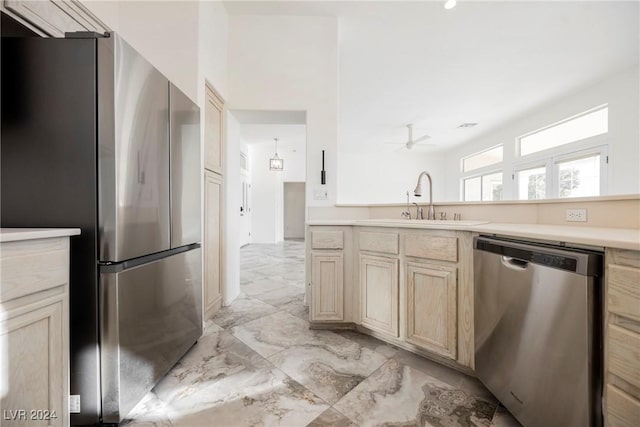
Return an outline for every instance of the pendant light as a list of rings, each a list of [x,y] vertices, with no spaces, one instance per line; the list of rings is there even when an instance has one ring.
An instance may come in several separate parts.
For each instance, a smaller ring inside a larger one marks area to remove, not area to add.
[[[279,158],[278,154],[277,153],[277,148],[278,138],[274,138],[275,142],[275,154],[273,158],[270,158],[269,167],[270,171],[283,171],[284,159]]]

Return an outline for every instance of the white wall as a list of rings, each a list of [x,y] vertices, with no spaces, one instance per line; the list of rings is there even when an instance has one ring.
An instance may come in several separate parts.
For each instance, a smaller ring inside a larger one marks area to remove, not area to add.
[[[100,19],[113,30],[117,32],[178,87],[194,100],[198,100],[199,8],[198,2],[192,1],[101,1],[83,0],[83,4]]]
[[[444,196],[438,201],[459,201],[460,159],[464,157],[501,143],[505,144],[503,169],[505,173],[504,192],[506,198],[512,198],[513,183],[509,176],[516,160],[516,140],[519,136],[580,113],[599,105],[609,104],[609,132],[605,140],[608,145],[609,164],[608,168],[608,195],[640,193],[640,106],[640,79],[637,66],[615,74],[580,91],[560,98],[553,102],[538,108],[529,114],[483,136],[446,153],[446,190]]]
[[[202,95],[201,101],[204,102],[204,79],[208,80],[223,98],[227,98],[227,92],[228,20],[228,16],[221,1],[198,1],[199,9],[199,67],[201,75],[199,89]]]
[[[251,213],[251,243],[275,243],[283,240],[283,182],[305,182],[305,167],[306,152],[303,143],[295,146],[287,145],[279,145],[278,150],[279,157],[284,159],[284,170],[281,172],[269,171],[269,159],[274,155],[274,145],[257,143],[249,145],[249,154],[252,189],[251,194],[252,198]]]
[[[252,216],[251,213],[253,209],[253,199],[251,185],[251,176],[250,171],[241,170],[240,174],[242,182],[243,179],[248,185],[247,192],[248,201],[247,210],[240,218],[240,239],[239,243],[241,247],[250,243],[251,243],[251,220]],[[240,152],[247,156],[247,162],[249,162],[249,149],[247,144],[242,139],[240,142]],[[250,168],[249,164],[247,164],[247,168]],[[242,191],[241,187],[238,191]]]
[[[431,154],[424,152],[412,151],[390,152],[353,152],[340,149],[339,170],[338,202],[342,204],[352,204],[401,203],[406,202],[406,191],[411,193],[411,202],[428,203],[428,191],[426,185],[422,198],[413,197],[413,191],[417,183],[417,179],[420,173],[425,170],[429,173],[433,180],[434,201],[442,200],[445,193],[445,175],[444,154],[437,152]]]
[[[225,173],[224,178],[224,224],[223,235],[224,243],[223,247],[224,257],[224,278],[225,288],[223,296],[223,305],[229,305],[240,293],[240,237],[237,231],[240,227],[239,208],[241,204],[242,193],[240,191],[241,186],[240,171],[240,125],[231,112],[226,112],[226,127],[228,144],[225,155],[224,166]]]
[[[338,32],[337,21],[334,17],[288,16],[265,16],[242,15],[229,17],[229,53],[228,83],[230,108],[245,110],[280,110],[307,111],[307,206],[328,206],[336,203],[337,189],[337,42]],[[326,155],[327,184],[328,200],[313,200],[313,188],[320,188],[321,152],[324,148]],[[252,176],[254,203],[261,197],[258,188],[261,184],[257,175]],[[259,232],[254,223],[252,234],[254,239]],[[252,217],[259,217],[254,209]],[[252,165],[258,160],[252,157]]]

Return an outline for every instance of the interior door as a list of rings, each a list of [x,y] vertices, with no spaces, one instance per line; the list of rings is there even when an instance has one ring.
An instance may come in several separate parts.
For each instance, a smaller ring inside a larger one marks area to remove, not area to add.
[[[283,200],[284,239],[300,239],[304,238],[305,228],[305,183],[299,182],[289,182],[284,183]]]

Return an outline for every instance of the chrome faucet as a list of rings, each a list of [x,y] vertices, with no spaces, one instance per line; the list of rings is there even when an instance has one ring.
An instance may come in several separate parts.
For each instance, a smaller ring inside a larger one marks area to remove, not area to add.
[[[421,181],[424,175],[428,178],[429,182],[429,195],[430,197],[428,210],[427,215],[427,220],[435,220],[435,209],[433,203],[432,180],[429,174],[424,170],[419,176],[417,184],[414,193],[416,197],[422,197],[422,190]]]
[[[416,219],[420,220],[423,219],[423,209],[415,202],[412,203],[416,206]]]
[[[409,220],[411,219],[410,206],[410,202],[409,197],[410,199],[410,195],[409,191],[406,192],[407,200],[407,207],[406,211],[402,211],[401,214],[402,217],[407,219]]]

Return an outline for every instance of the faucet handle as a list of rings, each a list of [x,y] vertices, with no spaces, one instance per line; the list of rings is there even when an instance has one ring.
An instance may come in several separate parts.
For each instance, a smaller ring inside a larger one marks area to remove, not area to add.
[[[446,212],[440,212],[440,220],[446,220]]]
[[[402,211],[401,214],[402,217],[410,220],[411,219],[411,215],[410,212],[406,211]]]

